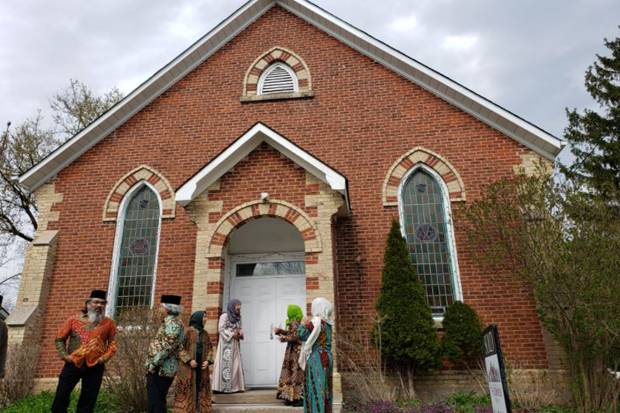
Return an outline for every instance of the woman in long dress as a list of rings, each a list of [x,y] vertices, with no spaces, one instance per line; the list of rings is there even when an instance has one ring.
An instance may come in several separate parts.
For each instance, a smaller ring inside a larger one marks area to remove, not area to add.
[[[186,329],[183,347],[179,354],[180,364],[177,372],[173,413],[212,413],[212,397],[209,366],[213,364],[213,349],[207,333],[204,328],[207,318],[205,310],[192,313],[189,323],[189,328]]]
[[[275,334],[279,336],[280,341],[287,343],[285,354],[278,385],[277,398],[284,400],[289,404],[298,406],[302,404],[303,389],[304,379],[305,375],[299,364],[299,357],[301,349],[301,342],[298,336],[298,329],[303,316],[302,309],[296,305],[289,305],[287,311],[286,329],[275,328]]]
[[[228,302],[227,311],[220,316],[218,326],[219,338],[215,360],[212,381],[212,390],[219,392],[228,393],[241,392],[245,391],[245,384],[242,366],[240,347],[240,342],[244,337],[241,327],[241,301],[234,299]]]
[[[332,413],[332,382],[333,358],[331,349],[332,343],[332,332],[333,326],[332,313],[333,309],[332,305],[327,299],[319,297],[313,300],[311,308],[312,320],[301,324],[297,331],[302,343],[302,347],[299,362],[301,368],[305,370],[304,403],[304,413]]]

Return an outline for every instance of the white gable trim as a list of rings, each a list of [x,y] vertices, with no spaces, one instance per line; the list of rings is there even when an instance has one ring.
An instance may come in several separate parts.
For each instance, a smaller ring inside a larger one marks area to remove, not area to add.
[[[120,102],[20,177],[20,183],[33,190],[39,187],[121,125],[203,62],[271,8],[278,5],[363,54],[382,64],[391,70],[484,122],[548,159],[553,160],[562,148],[562,141],[550,134],[450,79],[385,44],[306,0],[250,0],[186,50],[152,76]]]
[[[258,123],[245,133],[209,163],[176,191],[176,201],[185,206],[193,200],[249,154],[263,142],[267,143],[285,156],[328,185],[335,191],[341,193],[345,198],[347,209],[349,206],[348,199],[347,182],[345,177],[273,130],[261,123]]]

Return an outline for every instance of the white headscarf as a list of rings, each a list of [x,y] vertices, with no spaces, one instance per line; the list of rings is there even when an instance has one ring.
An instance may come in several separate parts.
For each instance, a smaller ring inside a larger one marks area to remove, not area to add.
[[[312,352],[312,348],[321,331],[321,320],[333,326],[333,321],[332,317],[333,307],[331,303],[327,299],[320,297],[313,299],[311,308],[313,329],[308,339],[304,342],[300,353],[299,362],[300,367],[304,370],[308,359]]]

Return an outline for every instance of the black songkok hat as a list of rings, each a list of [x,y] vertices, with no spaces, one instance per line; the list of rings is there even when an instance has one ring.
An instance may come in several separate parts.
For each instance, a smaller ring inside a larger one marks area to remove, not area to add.
[[[107,300],[107,292],[103,290],[99,290],[95,289],[97,290],[92,290],[89,298],[92,299],[94,298],[104,300],[104,301]]]
[[[180,305],[181,303],[181,296],[173,295],[162,295],[161,298],[161,303],[164,304],[171,304]]]

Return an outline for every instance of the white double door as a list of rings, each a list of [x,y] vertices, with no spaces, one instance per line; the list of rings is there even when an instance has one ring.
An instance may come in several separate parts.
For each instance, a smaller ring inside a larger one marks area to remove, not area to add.
[[[300,262],[295,256],[288,260],[266,260],[250,262],[232,257],[230,276],[231,285],[229,298],[238,298],[242,303],[242,327],[245,337],[241,344],[241,354],[246,383],[247,387],[273,387],[277,385],[287,343],[281,343],[273,332],[274,327],[285,328],[288,304],[295,304],[305,309],[306,294],[305,277],[303,270],[303,257]],[[256,270],[252,274],[252,264]],[[277,273],[273,275],[261,274],[261,272],[269,274]],[[269,270],[276,267],[277,271]]]

